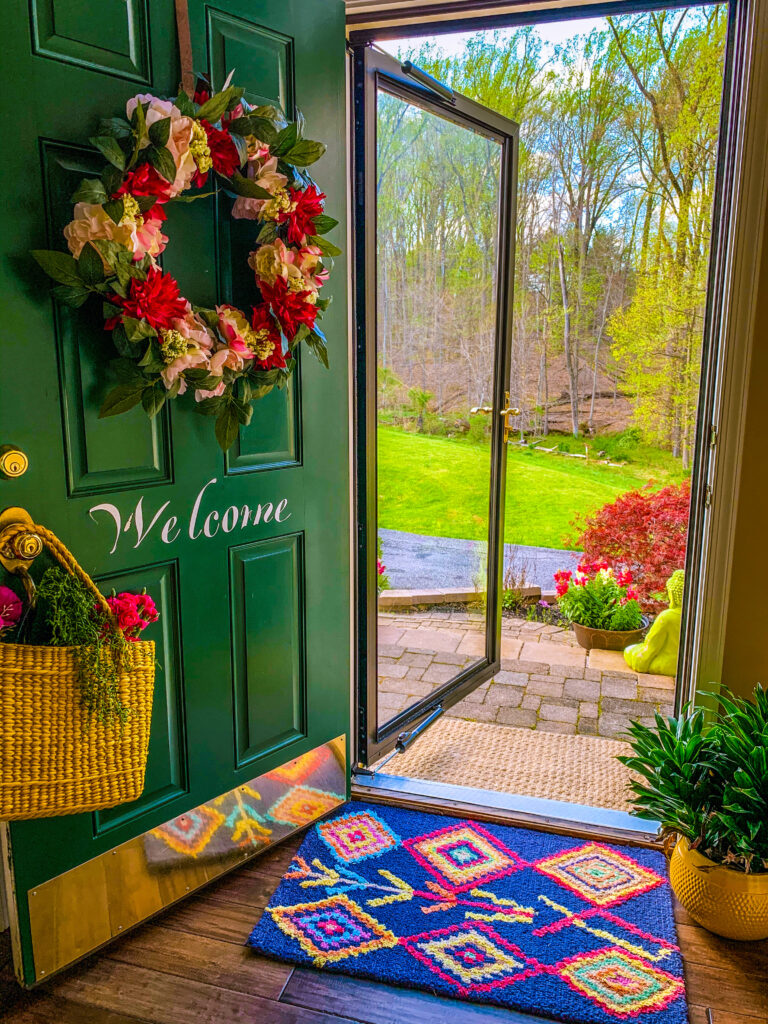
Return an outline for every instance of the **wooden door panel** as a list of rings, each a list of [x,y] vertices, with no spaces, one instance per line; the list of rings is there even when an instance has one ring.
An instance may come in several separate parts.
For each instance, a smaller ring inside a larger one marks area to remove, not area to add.
[[[246,88],[245,97],[252,105],[275,105],[287,115],[292,116],[295,95],[294,80],[293,38],[270,28],[208,7],[206,12],[208,47],[211,71],[215,82],[223,83],[230,71],[235,68],[238,83]]]
[[[134,802],[93,813],[94,837],[102,836],[118,826],[128,825],[140,815],[160,808],[188,791],[188,757],[184,721],[184,689],[183,685],[178,575],[178,566],[176,560],[99,578],[99,584],[105,593],[110,590],[139,592],[144,588],[153,595],[160,614],[160,620],[148,628],[147,639],[153,639],[156,645],[157,671],[152,713],[151,738],[146,774],[146,784],[142,796]]]
[[[244,768],[266,755],[306,736],[306,690],[304,537],[301,533],[251,543],[230,550],[230,601],[232,609],[233,679],[237,767]]]
[[[98,419],[100,398],[109,387],[109,338],[90,307],[78,310],[60,304],[53,309],[54,329],[58,354],[58,379],[64,425],[64,448],[69,495],[89,495],[171,480],[167,409],[150,422],[139,407],[131,411],[125,419]],[[98,177],[104,161],[93,148],[45,139],[40,143],[48,244],[53,248],[60,247],[64,227],[72,218],[71,196],[84,176]]]
[[[30,9],[32,24],[33,52],[43,56],[93,69],[110,72],[141,82],[147,82],[149,71],[149,50],[147,30],[147,0],[100,0],[100,4],[73,3],[69,0],[31,0]]]
[[[294,117],[295,75],[293,41],[291,37],[223,12],[206,8],[206,34],[211,72],[215,83],[224,83],[231,69],[235,68],[238,83],[246,89],[246,97],[253,105],[266,104],[275,106]],[[236,443],[225,457],[227,472],[246,472],[300,463],[301,459],[300,430],[300,373],[299,368],[283,391],[275,390],[254,407],[253,420],[247,429],[241,429]],[[247,263],[249,252],[253,249],[254,231],[253,222],[230,218],[231,199],[221,196],[217,208],[217,245],[220,292],[231,303],[239,308],[246,307],[252,287],[252,275]]]

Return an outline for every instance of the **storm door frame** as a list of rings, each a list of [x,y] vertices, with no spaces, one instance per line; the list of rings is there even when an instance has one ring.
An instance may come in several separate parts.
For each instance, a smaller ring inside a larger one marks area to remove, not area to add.
[[[357,722],[355,764],[360,770],[392,750],[410,726],[431,721],[501,670],[501,602],[506,468],[503,409],[509,384],[512,323],[519,125],[497,113],[436,83],[434,88],[409,76],[397,59],[367,43],[353,47],[353,178],[354,224],[355,370],[354,374],[356,555],[355,680]],[[491,421],[491,467],[487,571],[486,656],[382,725],[378,724],[377,521],[377,361],[376,144],[377,102],[380,89],[439,117],[496,140],[501,145],[501,159],[493,409]]]
[[[764,174],[764,155],[768,145],[768,128],[763,114],[768,104],[768,64],[761,58],[768,29],[768,10],[760,0],[721,0],[728,8],[728,20],[702,354],[702,365],[691,486],[691,500],[680,654],[675,693],[675,710],[678,714],[687,701],[708,705],[712,699],[703,691],[716,687],[722,677],[733,546],[737,527],[737,506],[734,499],[739,490],[746,411],[744,401],[755,334],[760,263],[753,255],[760,250],[768,202]],[[488,0],[448,0],[437,7],[416,1],[404,11],[401,6],[348,17],[348,36],[353,47],[390,39],[509,28],[691,6],[688,0],[604,0],[594,3],[574,0],[561,7],[549,0],[536,0],[523,10],[488,13],[496,5]],[[719,0],[699,0],[705,7]]]

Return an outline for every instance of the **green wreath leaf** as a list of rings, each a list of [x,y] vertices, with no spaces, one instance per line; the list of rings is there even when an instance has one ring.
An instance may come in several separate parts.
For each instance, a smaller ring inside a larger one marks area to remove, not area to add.
[[[78,287],[83,285],[75,258],[68,253],[50,250],[34,250],[30,253],[44,271],[54,280],[62,284]]]
[[[323,214],[321,214],[313,218],[313,224],[315,228],[315,233],[317,236],[321,236],[331,230],[339,224],[338,220],[330,216]]]
[[[222,406],[225,401],[224,396],[213,396],[208,398],[204,399],[197,403],[195,407],[200,414],[210,416],[215,415],[219,412]]]
[[[309,334],[306,343],[312,352],[327,370],[329,367],[328,353],[325,335],[319,328],[315,327]]]
[[[115,224],[119,225],[124,215],[125,209],[124,199],[120,198],[107,201],[103,205],[104,210]]]
[[[327,148],[324,143],[307,140],[299,140],[289,149],[281,153],[287,163],[302,168],[310,165],[314,163],[323,156]]]
[[[168,141],[170,134],[171,120],[169,116],[156,121],[148,127],[148,133],[150,141],[154,146],[161,147],[165,147]]]
[[[270,146],[277,140],[278,132],[273,122],[268,118],[250,114],[236,119],[231,122],[229,129],[232,134],[241,137],[253,135],[261,141]]]
[[[196,111],[195,106],[191,99],[184,90],[180,90],[176,98],[175,104],[183,116],[196,117]]]
[[[121,170],[124,170],[126,165],[126,157],[124,152],[118,143],[113,137],[106,135],[97,136],[91,137],[89,141],[99,150],[112,165]]]
[[[141,402],[143,407],[149,418],[154,418],[159,412],[165,403],[167,394],[163,381],[159,381],[145,388],[141,394]]]
[[[58,301],[73,308],[77,308],[81,307],[92,293],[88,288],[65,285],[57,285],[53,290],[53,294]]]
[[[230,179],[233,190],[239,195],[252,198],[267,199],[272,199],[272,194],[268,190],[258,185],[250,179],[235,171],[231,179]]]
[[[132,131],[131,126],[125,118],[119,117],[112,117],[99,119],[99,136],[110,136],[117,139],[130,137]]]
[[[307,236],[310,244],[318,246],[324,255],[330,257],[338,256],[342,254],[342,250],[333,243],[326,239],[317,235]]]
[[[147,151],[147,156],[149,161],[162,177],[169,182],[174,182],[176,175],[176,165],[170,152],[167,148],[163,147],[150,146]]]
[[[215,424],[215,435],[221,449],[225,452],[232,446],[237,438],[241,421],[236,410],[235,404],[231,397],[223,404],[218,413]]]
[[[259,233],[256,240],[258,244],[270,244],[275,241],[278,236],[277,225],[273,222],[268,221],[264,224]]]
[[[196,115],[197,119],[204,119],[212,123],[219,121],[223,114],[234,106],[244,93],[244,88],[230,86],[226,89],[215,94],[199,108]]]
[[[99,412],[99,418],[104,418],[123,413],[131,409],[141,401],[144,385],[138,386],[134,384],[120,384],[107,394]]]
[[[109,199],[103,183],[100,179],[90,179],[84,178],[71,198],[72,203],[83,202],[93,204],[103,204]]]
[[[122,185],[123,179],[123,171],[110,164],[108,164],[103,171],[101,177],[106,192],[109,197],[115,195]]]
[[[157,330],[145,321],[129,317],[124,317],[122,322],[128,340],[132,342],[137,342],[144,339],[157,336]]]
[[[298,139],[298,126],[294,123],[286,125],[278,134],[275,143],[269,147],[272,156],[283,157],[296,146]]]
[[[119,358],[111,361],[110,368],[112,372],[121,384],[134,384],[140,391],[145,386],[147,382],[142,372],[130,358]]]
[[[92,286],[101,283],[104,279],[104,270],[101,256],[92,243],[88,242],[83,247],[77,262],[79,274],[85,283]]]

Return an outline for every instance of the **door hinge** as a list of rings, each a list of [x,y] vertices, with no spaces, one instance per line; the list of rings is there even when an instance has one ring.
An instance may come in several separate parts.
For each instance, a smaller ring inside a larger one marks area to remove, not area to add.
[[[706,485],[704,493],[704,505],[706,509],[710,509],[712,502],[712,488],[710,485]]]
[[[718,431],[717,426],[713,424],[710,431],[710,439],[709,443],[710,449],[714,449],[716,447],[718,439]]]

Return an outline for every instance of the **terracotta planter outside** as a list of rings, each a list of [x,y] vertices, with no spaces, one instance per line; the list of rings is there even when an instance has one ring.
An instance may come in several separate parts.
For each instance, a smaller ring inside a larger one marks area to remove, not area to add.
[[[579,645],[589,651],[595,649],[617,651],[622,651],[631,645],[642,641],[649,626],[649,620],[643,616],[643,624],[639,629],[626,631],[606,630],[583,626],[575,622],[571,623],[574,632]]]
[[[743,941],[752,941],[768,938],[768,873],[748,874],[730,869],[715,863],[696,851],[690,850],[688,839],[680,838],[675,846],[670,863],[670,885],[679,901],[693,919],[709,931],[727,938]]]

